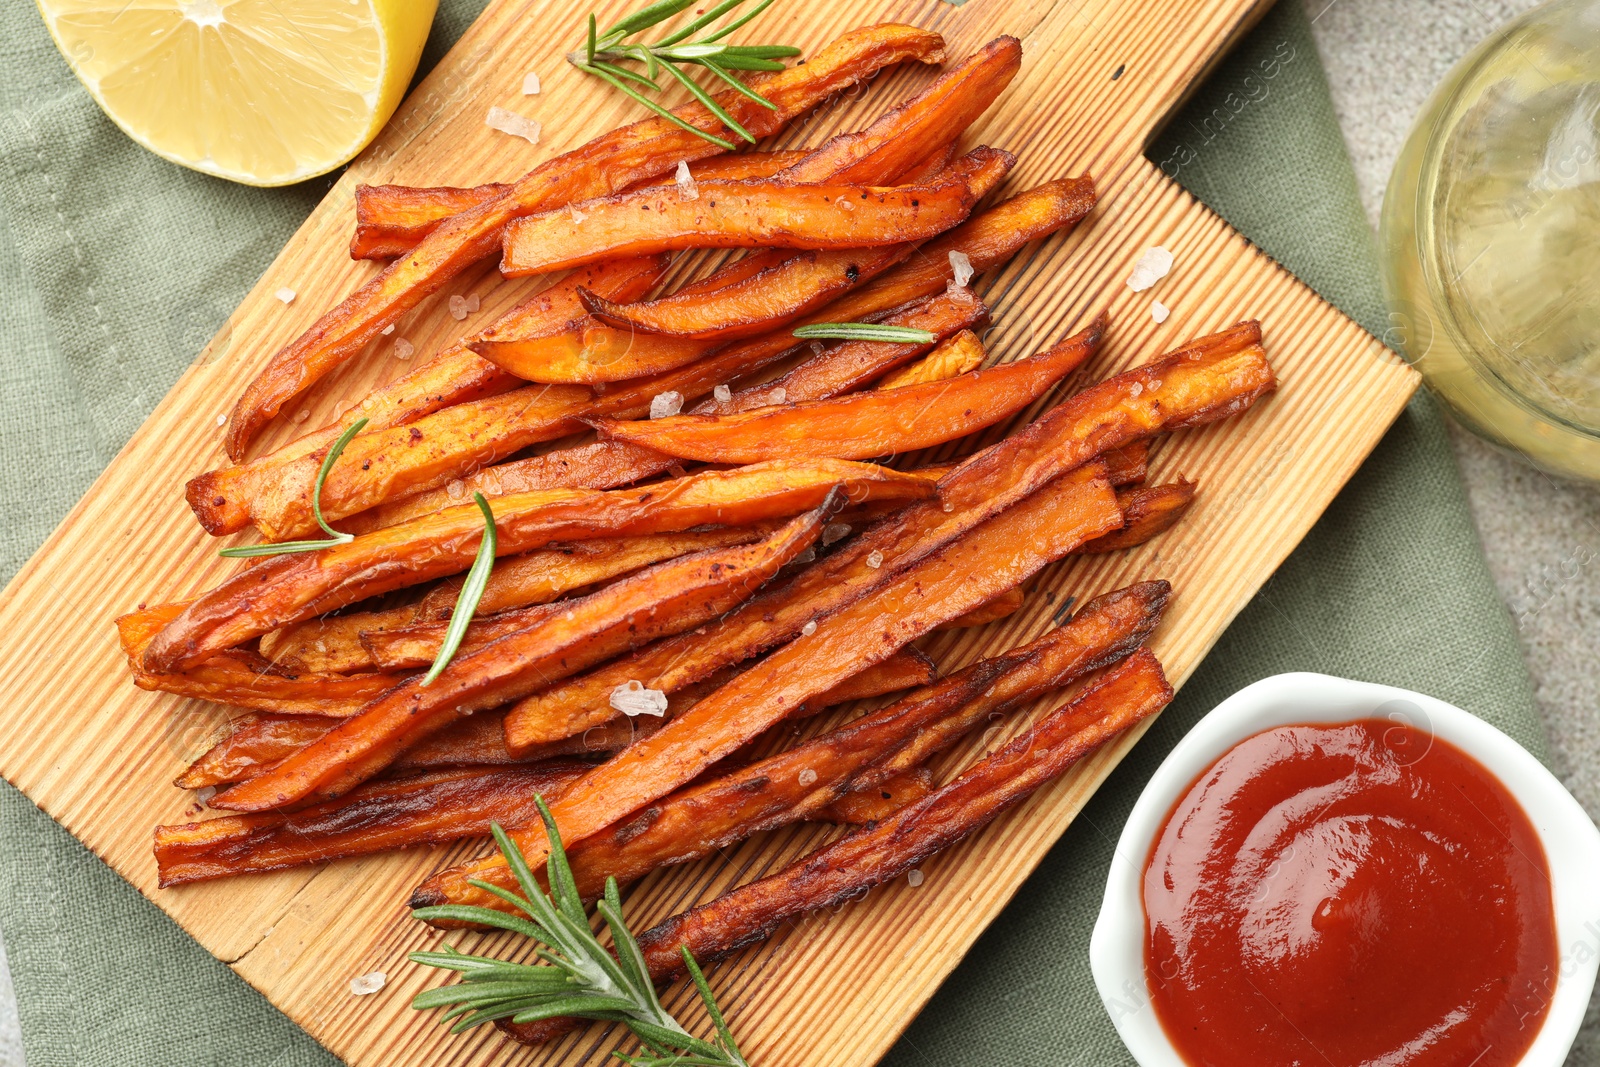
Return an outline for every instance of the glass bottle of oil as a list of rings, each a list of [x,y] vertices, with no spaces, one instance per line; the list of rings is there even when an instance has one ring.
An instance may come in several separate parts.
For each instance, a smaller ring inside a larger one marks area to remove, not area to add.
[[[1509,23],[1459,63],[1426,104],[1393,171],[1385,196],[1381,227],[1386,286],[1398,340],[1429,386],[1463,424],[1490,441],[1554,474],[1600,482],[1600,0],[1554,0]]]

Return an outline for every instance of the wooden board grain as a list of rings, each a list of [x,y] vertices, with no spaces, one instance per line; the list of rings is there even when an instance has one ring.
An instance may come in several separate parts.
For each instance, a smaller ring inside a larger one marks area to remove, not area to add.
[[[167,398],[0,599],[0,771],[337,1055],[356,1065],[598,1064],[617,1039],[599,1027],[541,1050],[512,1049],[490,1032],[456,1037],[407,1007],[411,994],[441,977],[406,964],[404,953],[440,940],[403,912],[406,890],[441,864],[481,851],[479,844],[404,853],[169,891],[156,890],[150,829],[196,812],[170,779],[213,738],[227,717],[217,707],[134,690],[117,655],[111,619],[145,601],[168,600],[209,586],[230,569],[182,505],[181,482],[221,460],[219,417],[269,354],[377,268],[345,257],[357,181],[467,184],[505,178],[638,114],[634,106],[561,62],[590,7],[567,0],[502,0],[492,5],[310,217]],[[942,635],[928,646],[945,670],[1040,633],[1068,595],[1081,599],[1139,578],[1168,577],[1178,592],[1153,648],[1180,683],[1348,479],[1416,387],[1412,371],[1182,192],[1139,154],[1151,131],[1262,6],[1262,1],[971,0],[958,8],[937,0],[781,3],[760,21],[760,37],[813,49],[849,25],[893,19],[940,30],[957,58],[1002,32],[1024,39],[1021,75],[969,137],[1019,154],[1008,190],[1090,171],[1102,190],[1101,206],[1075,233],[1031,247],[977,287],[996,312],[986,340],[1002,360],[1028,354],[1109,307],[1113,326],[1092,376],[1122,368],[1244,317],[1260,317],[1282,389],[1241,419],[1167,440],[1153,465],[1157,480],[1181,473],[1200,482],[1198,501],[1180,526],[1139,551],[1060,564],[1034,580],[1023,612],[979,630]],[[867,1064],[878,1058],[1015,890],[1136,737],[1128,737],[962,846],[926,865],[922,886],[889,885],[837,913],[808,919],[718,968],[712,979],[753,1062],[790,1066]],[[726,855],[646,879],[627,898],[637,928],[810,849],[826,831],[803,826],[752,841]],[[478,292],[484,306],[465,326],[480,325],[527,293],[529,283],[503,283],[487,265],[412,314],[397,331],[425,355],[463,329],[443,308],[447,294]],[[906,68],[818,110],[777,139],[778,147],[812,144],[834,130],[857,128],[934,75]],[[405,368],[387,339],[316,389],[265,440],[280,442]],[[1176,268],[1152,293],[1134,294],[1123,284],[1135,258],[1156,243],[1175,252]],[[545,124],[537,148],[485,128],[488,106],[507,106]],[[354,998],[347,980],[378,969],[390,976],[382,993]],[[1006,738],[1002,732],[977,738],[945,761],[951,769]],[[527,70],[541,74],[543,94],[524,99],[519,88]],[[610,0],[598,10],[602,24],[634,3]],[[1152,296],[1173,309],[1164,325],[1150,317]],[[289,307],[271,296],[282,285],[301,294]]]

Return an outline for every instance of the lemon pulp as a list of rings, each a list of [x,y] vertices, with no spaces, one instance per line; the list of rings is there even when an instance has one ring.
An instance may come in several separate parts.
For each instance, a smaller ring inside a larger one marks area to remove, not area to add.
[[[38,5],[64,57],[107,115],[139,143],[171,161],[216,176],[255,185],[283,185],[328,172],[352,158],[375,136],[399,103],[418,61],[437,0],[41,0]]]

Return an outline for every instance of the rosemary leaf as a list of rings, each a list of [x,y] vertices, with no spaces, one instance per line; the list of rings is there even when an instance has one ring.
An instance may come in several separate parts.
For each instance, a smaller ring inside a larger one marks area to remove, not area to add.
[[[795,328],[792,332],[795,337],[802,339],[830,339],[876,341],[918,344],[932,343],[937,339],[935,334],[928,331],[905,327],[856,322],[852,323],[816,323]]]
[[[744,4],[747,0],[721,0],[712,8],[654,43],[628,42],[631,37],[682,12],[696,0],[658,0],[599,33],[595,16],[590,14],[584,46],[568,55],[567,60],[583,71],[601,78],[656,114],[728,151],[736,146],[728,140],[686,122],[626,83],[630,81],[660,91],[657,79],[662,68],[737,137],[752,144],[756,138],[679,67],[699,65],[710,71],[717,79],[764,107],[775,110],[775,105],[728,72],[735,70],[777,71],[785,68],[775,60],[800,55],[800,49],[785,45],[727,45],[719,42],[767,9],[775,0],[762,0],[743,15],[697,40],[695,35]],[[643,64],[647,71],[643,76],[620,65],[623,61]]]
[[[424,687],[432,684],[448,665],[458,649],[472,620],[491,573],[495,559],[497,543],[495,520],[491,508],[481,492],[474,491],[473,498],[485,519],[485,529],[475,558],[457,598],[444,639],[432,665],[420,685]]]
[[[329,535],[328,539],[313,541],[306,540],[233,547],[220,550],[219,556],[230,558],[249,558],[315,551],[347,543],[354,539],[354,535],[334,530],[325,519],[320,506],[320,497],[327,476],[347,445],[370,421],[364,417],[352,424],[333,442],[323,460],[314,483],[312,509],[317,524]]]
[[[441,951],[410,953],[412,962],[459,972],[460,982],[419,993],[411,1003],[418,1010],[444,1008],[442,1019],[456,1033],[502,1018],[523,1024],[561,1016],[625,1023],[642,1044],[643,1052],[632,1056],[614,1053],[622,1061],[642,1067],[747,1067],[699,966],[684,947],[685,962],[717,1032],[713,1042],[689,1034],[660,1003],[641,948],[626,923],[615,879],[609,879],[597,910],[611,932],[616,955],[604,948],[591,928],[556,825],[542,797],[535,797],[549,843],[548,892],[542,889],[517,845],[497,823],[490,828],[524,896],[501,889],[498,894],[528,917],[510,916],[477,907],[456,904],[415,910],[414,917],[479,922],[525,933],[535,940],[541,964],[523,964],[464,954],[446,945]]]

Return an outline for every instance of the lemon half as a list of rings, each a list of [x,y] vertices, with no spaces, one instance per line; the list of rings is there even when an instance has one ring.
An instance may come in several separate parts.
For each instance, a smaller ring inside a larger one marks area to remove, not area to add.
[[[348,161],[372,140],[400,102],[426,42],[437,0],[39,0],[39,7],[56,42],[74,72],[108,116],[135,141],[168,160],[214,176],[259,186],[285,185],[323,174]]]

